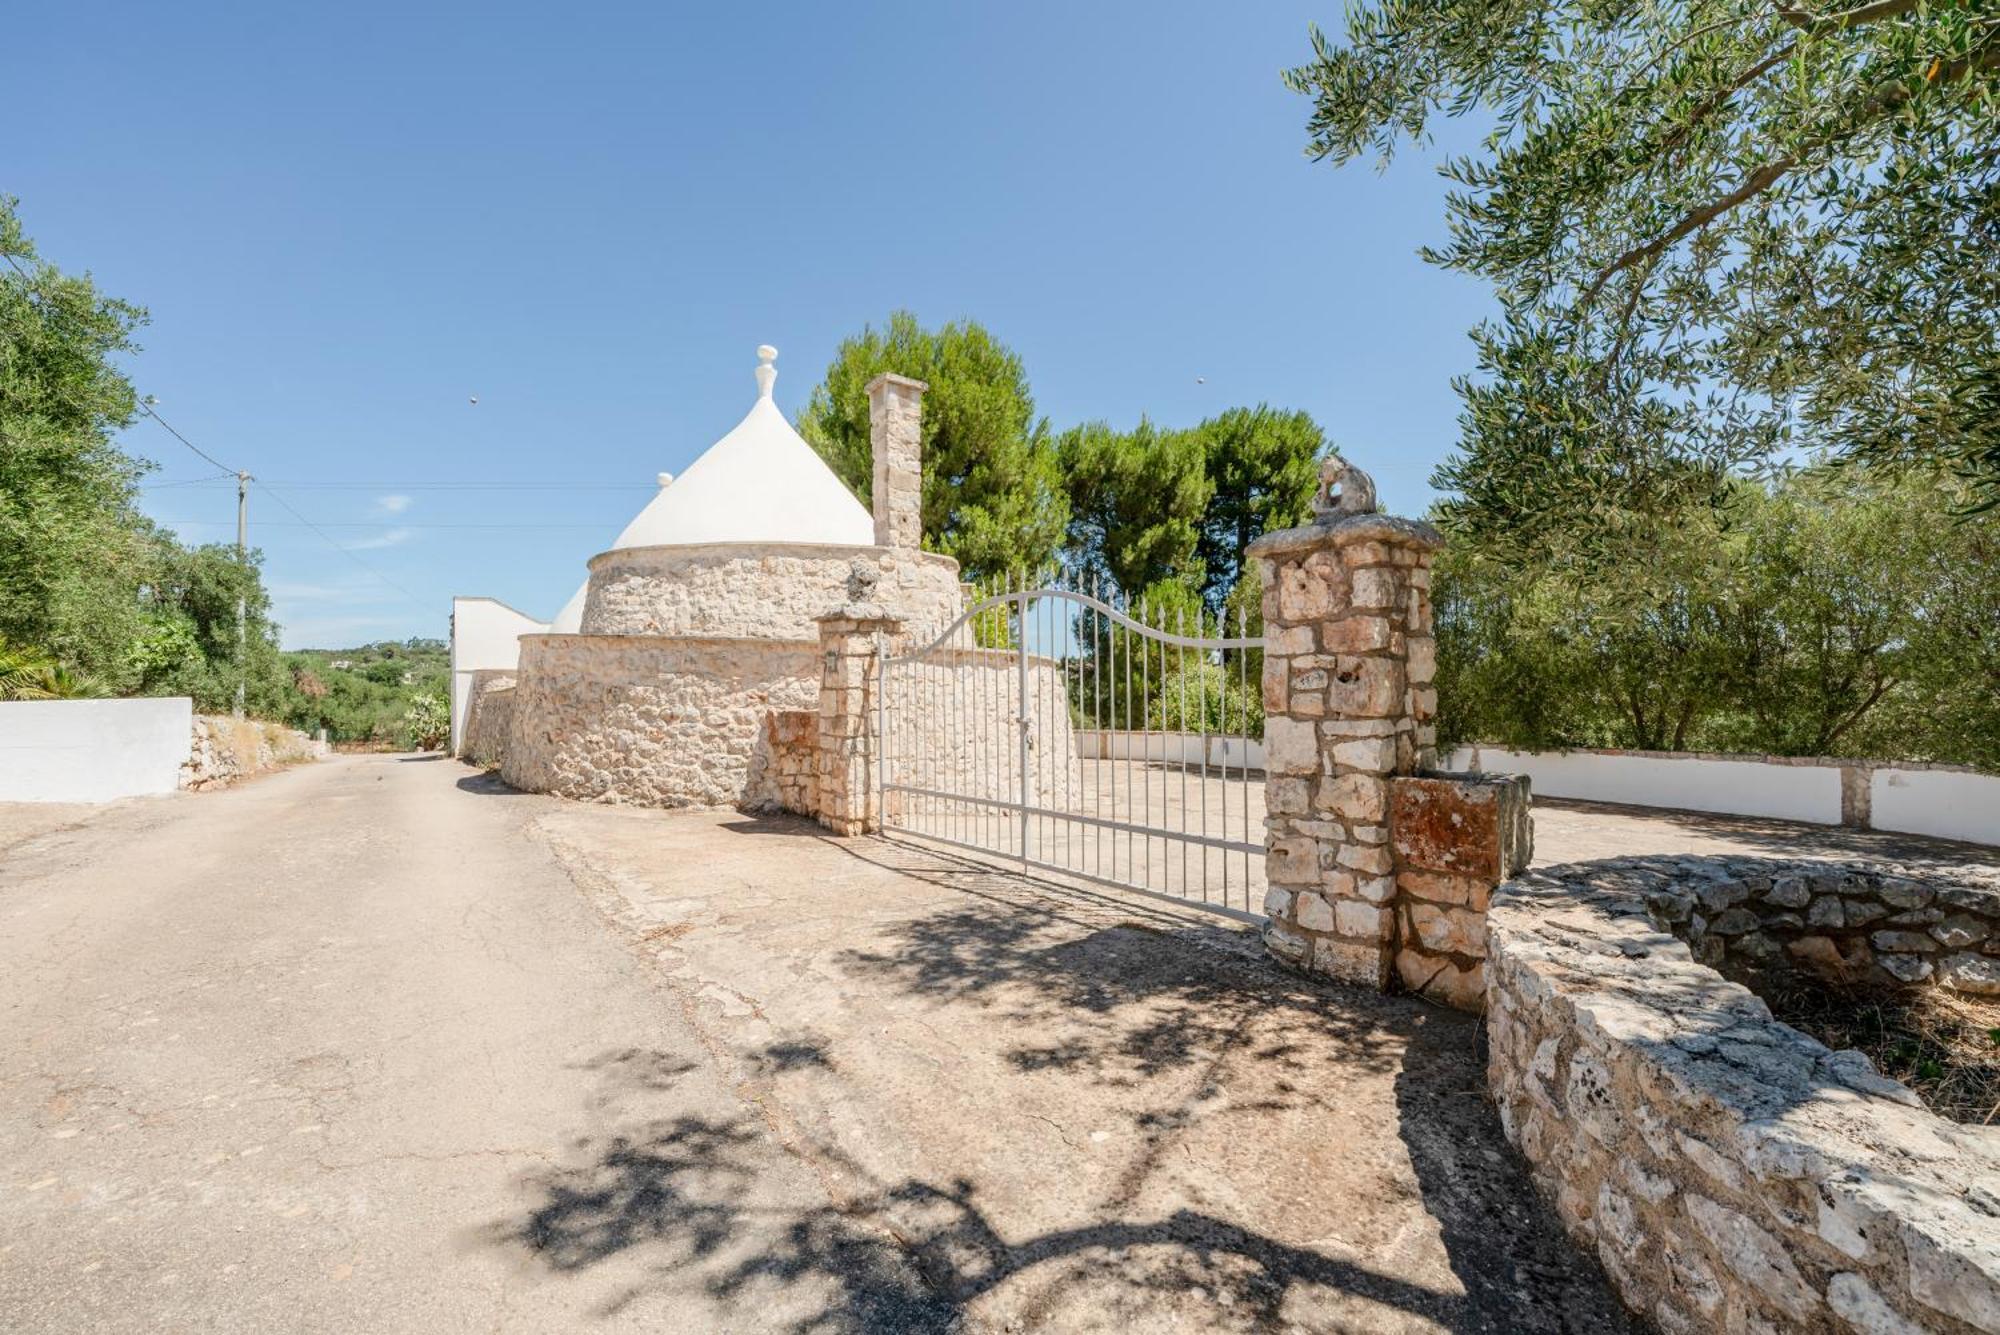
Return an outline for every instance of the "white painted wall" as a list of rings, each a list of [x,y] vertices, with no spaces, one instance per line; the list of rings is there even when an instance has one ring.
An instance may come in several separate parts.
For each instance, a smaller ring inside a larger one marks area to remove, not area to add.
[[[101,802],[129,796],[175,792],[182,764],[189,760],[192,746],[192,701],[185,697],[136,699],[0,702],[0,802]]]
[[[520,635],[545,633],[550,627],[497,600],[483,597],[456,597],[452,604],[450,660],[452,679],[450,753],[458,753],[474,673],[483,670],[510,670],[518,667]]]
[[[1075,734],[1077,753],[1081,758],[1150,760],[1157,762],[1202,765],[1205,742],[1210,770],[1263,769],[1264,762],[1262,740],[1226,735],[1173,732],[1146,733],[1108,730],[1078,730]]]
[[[1664,757],[1575,752],[1525,753],[1490,747],[1466,747],[1440,759],[1440,769],[1459,771],[1472,769],[1528,775],[1535,795],[1839,825],[1841,821],[1841,783],[1839,767],[1771,764],[1755,758]]]
[[[1876,829],[1906,832],[2000,846],[2000,776],[1953,770],[1877,768],[1871,773],[1871,823]]]

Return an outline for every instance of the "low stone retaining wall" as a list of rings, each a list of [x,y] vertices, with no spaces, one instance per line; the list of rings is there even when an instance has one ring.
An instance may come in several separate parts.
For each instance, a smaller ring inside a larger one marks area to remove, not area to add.
[[[1757,976],[1796,967],[1835,981],[1904,984],[1930,982],[1977,995],[2000,995],[2000,888],[1938,880],[1898,868],[1851,864],[1823,864],[1774,869],[1761,859],[1695,859],[1671,869],[1639,862],[1610,864],[1604,871],[1643,894],[1653,919],[1687,942],[1696,959],[1754,987]]]
[[[223,786],[237,778],[285,765],[320,759],[329,753],[328,746],[295,729],[278,723],[228,716],[197,715],[193,717],[190,756],[181,769],[179,787],[194,791]]]
[[[460,725],[459,755],[471,763],[483,766],[497,766],[504,756],[511,727],[517,678],[513,670],[490,669],[471,672],[466,695],[466,717]]]
[[[1727,1330],[2000,1331],[2000,1128],[1960,1126],[1933,1115],[1856,1051],[1834,1052],[1776,1020],[1754,993],[1702,963],[1667,927],[1677,920],[1706,956],[1728,960],[1733,940],[1805,930],[1813,904],[1848,904],[1909,914],[2000,891],[1984,877],[1696,858],[1622,861],[1532,871],[1496,891],[1485,921],[1490,1084],[1505,1128],[1574,1237],[1597,1253],[1623,1299],[1669,1332]],[[1952,916],[1896,928],[1929,934]],[[1877,951],[1872,967],[1905,951]]]

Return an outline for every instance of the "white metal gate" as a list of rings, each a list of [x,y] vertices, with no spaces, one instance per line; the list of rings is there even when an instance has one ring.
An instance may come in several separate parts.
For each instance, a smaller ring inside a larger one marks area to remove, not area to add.
[[[1050,587],[1004,590],[977,600],[935,640],[899,655],[878,657],[878,795],[885,833],[932,840],[1034,869],[1182,900],[1241,920],[1262,921],[1264,855],[1259,690],[1262,638],[1247,635],[1239,612],[1234,636],[1198,605],[1165,610],[1086,592]]]

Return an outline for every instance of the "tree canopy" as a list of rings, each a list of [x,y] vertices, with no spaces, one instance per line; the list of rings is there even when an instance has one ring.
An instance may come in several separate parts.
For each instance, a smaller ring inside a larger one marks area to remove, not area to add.
[[[1313,32],[1313,59],[1285,77],[1312,100],[1309,152],[1340,163],[1369,154],[1386,162],[1406,140],[1424,141],[1435,116],[1471,115],[1492,125],[1481,152],[1449,161],[1448,241],[1423,253],[1434,263],[1491,280],[1505,313],[1476,332],[1478,374],[1461,379],[1463,447],[1435,479],[1469,529],[1522,555],[1612,551],[1656,518],[1727,497],[1729,473],[1811,449],[1830,458],[1956,474],[1970,507],[2000,504],[2000,10],[1978,0],[1882,0],[1822,8],[1779,0],[1668,0],[1607,6],[1587,0],[1374,0],[1350,6],[1343,43]]]
[[[1212,495],[1201,523],[1197,550],[1210,608],[1219,608],[1243,574],[1242,555],[1249,543],[1266,531],[1292,527],[1310,519],[1310,504],[1318,484],[1318,463],[1327,446],[1323,432],[1306,412],[1277,410],[1261,404],[1255,408],[1232,408],[1201,423],[1195,430],[1201,438]]]
[[[12,198],[0,197],[0,637],[34,647],[91,676],[116,679],[126,647],[138,635],[143,617],[134,594],[151,572],[159,543],[153,527],[136,509],[136,482],[149,466],[117,449],[111,433],[133,420],[135,393],[113,357],[134,350],[133,335],[146,319],[143,309],[100,293],[88,276],[67,275],[41,259],[23,233]]]
[[[1465,542],[1449,544],[1438,561],[1435,584],[1442,742],[1485,741],[1541,750],[1580,745],[1951,761],[2000,769],[2000,543],[1986,525],[1937,522],[1939,509],[1966,497],[1938,498],[1920,478],[1893,479],[1866,469],[1815,468],[1769,482],[1736,480],[1719,516],[1699,512],[1599,569],[1527,567]]]
[[[1021,359],[979,324],[963,320],[926,331],[908,311],[897,311],[880,331],[871,325],[841,343],[825,375],[799,416],[798,429],[865,504],[872,498],[872,469],[866,384],[880,372],[893,372],[928,382],[922,413],[923,483],[923,537],[926,547],[957,558],[968,580],[1048,567],[1066,527],[1066,499],[1046,423],[1038,418]]]
[[[1055,449],[1070,496],[1067,562],[1074,569],[1135,595],[1164,580],[1175,579],[1195,590],[1204,583],[1197,559],[1203,524],[1214,489],[1207,475],[1204,442],[1198,431],[1160,429],[1143,417],[1133,430],[1121,433],[1098,421],[1062,432]]]

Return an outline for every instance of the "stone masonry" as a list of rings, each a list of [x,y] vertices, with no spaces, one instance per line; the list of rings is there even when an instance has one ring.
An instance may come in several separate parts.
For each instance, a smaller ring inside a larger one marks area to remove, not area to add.
[[[1401,777],[1390,780],[1391,845],[1396,867],[1396,976],[1408,991],[1464,1011],[1484,1009],[1486,942],[1485,920],[1493,888],[1526,868],[1533,854],[1529,785],[1524,776],[1454,775]]]
[[[868,383],[873,470],[872,493],[876,545],[883,547],[915,550],[920,546],[922,530],[921,397],[928,387],[927,383],[892,373],[882,373]]]
[[[879,648],[901,632],[901,622],[876,604],[852,604],[818,618],[823,669],[819,699],[818,818],[821,825],[839,835],[850,836],[879,831],[882,815],[875,807],[877,788],[870,769],[879,763],[879,741],[874,694],[877,677],[875,663]]]
[[[1266,645],[1263,672],[1267,781],[1267,949],[1294,967],[1381,989],[1390,982],[1396,939],[1396,879],[1390,839],[1390,779],[1414,773],[1434,742],[1434,646],[1429,595],[1430,563],[1442,540],[1427,524],[1374,513],[1373,486],[1362,472],[1330,458],[1309,526],[1263,534],[1248,550],[1261,564]]]
[[[2000,1332],[2000,1128],[1954,1124],[1934,1115],[1857,1051],[1833,1051],[1775,1019],[1761,998],[1702,963],[1679,936],[1714,941],[1715,923],[1746,904],[1882,904],[1881,885],[1863,894],[1847,868],[1741,859],[1618,859],[1531,871],[1500,886],[1487,913],[1489,1084],[1506,1132],[1571,1235],[1598,1255],[1621,1298],[1670,1334],[1716,1331]],[[1882,879],[1896,899],[1924,907],[1999,897],[1989,879],[1904,869]],[[1840,888],[1835,900],[1811,891],[1824,880]],[[1950,918],[1900,929],[1928,935]],[[1691,925],[1707,915],[1706,937]]]

